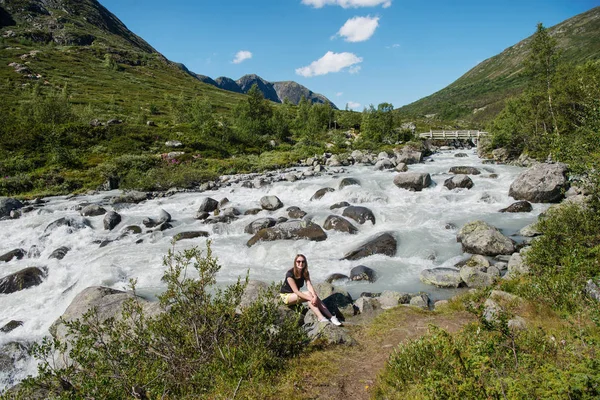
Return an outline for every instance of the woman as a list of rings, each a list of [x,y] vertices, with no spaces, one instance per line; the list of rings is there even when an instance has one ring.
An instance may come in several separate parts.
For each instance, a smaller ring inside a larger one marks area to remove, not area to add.
[[[335,326],[340,326],[341,322],[328,310],[316,293],[310,279],[306,257],[299,253],[294,259],[294,264],[293,268],[287,271],[285,279],[280,291],[280,296],[285,305],[293,305],[308,301],[308,306],[315,314],[320,322],[328,322],[329,319]],[[308,291],[302,292],[299,290],[304,284],[306,283]]]

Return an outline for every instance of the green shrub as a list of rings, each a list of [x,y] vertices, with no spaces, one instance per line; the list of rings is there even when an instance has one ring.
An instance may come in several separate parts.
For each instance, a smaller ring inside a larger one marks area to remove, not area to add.
[[[279,369],[286,359],[299,354],[306,344],[306,337],[298,322],[298,315],[292,313],[283,316],[278,312],[272,287],[256,301],[241,309],[242,295],[248,281],[239,280],[223,289],[215,288],[216,276],[221,267],[213,256],[209,243],[205,253],[195,248],[176,253],[169,252],[164,262],[166,269],[163,278],[167,285],[166,291],[159,296],[162,313],[154,317],[147,316],[137,298],[130,299],[124,306],[121,318],[110,318],[102,322],[92,309],[80,321],[64,322],[68,330],[68,346],[58,340],[46,340],[34,348],[33,354],[40,359],[39,376],[25,381],[20,397],[28,398],[32,391],[42,388],[48,390],[48,395],[63,399],[96,398],[114,399],[127,398],[233,398],[240,385],[265,384],[270,375]],[[54,351],[68,355],[70,360],[64,368],[57,368],[53,362]],[[135,282],[131,286],[135,294]]]

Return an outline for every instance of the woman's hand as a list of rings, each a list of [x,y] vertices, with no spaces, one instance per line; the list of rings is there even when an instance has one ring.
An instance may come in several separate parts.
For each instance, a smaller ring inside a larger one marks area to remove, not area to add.
[[[315,306],[317,305],[318,297],[315,295],[313,295],[311,299],[311,301],[310,299],[312,305]]]

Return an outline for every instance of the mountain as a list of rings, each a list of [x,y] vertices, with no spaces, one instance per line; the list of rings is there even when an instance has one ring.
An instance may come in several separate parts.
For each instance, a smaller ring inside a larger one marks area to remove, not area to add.
[[[287,98],[292,104],[298,104],[303,96],[310,102],[324,104],[328,102],[336,109],[336,105],[324,96],[313,92],[304,86],[292,81],[271,82],[267,81],[255,74],[244,75],[236,81],[230,78],[224,77],[220,77],[213,80],[205,75],[193,74],[198,79],[204,82],[225,90],[237,93],[247,93],[254,84],[257,84],[259,89],[263,94],[265,98],[274,102],[282,103]]]
[[[521,92],[527,83],[523,74],[523,63],[529,52],[528,47],[531,36],[505,50],[501,53],[480,63],[447,87],[431,95],[395,110],[405,117],[416,117],[435,114],[440,119],[460,119],[477,123],[485,123],[494,117],[503,107],[506,99]],[[600,6],[573,17],[548,29],[549,34],[555,38],[565,60],[577,64],[600,59]],[[535,26],[530,28],[535,32]]]

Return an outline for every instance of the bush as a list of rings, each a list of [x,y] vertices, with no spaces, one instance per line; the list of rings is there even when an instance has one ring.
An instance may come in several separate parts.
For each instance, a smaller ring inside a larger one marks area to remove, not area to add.
[[[25,398],[41,387],[49,391],[48,395],[66,399],[81,398],[198,398],[233,397],[241,385],[255,384],[279,369],[286,358],[299,354],[306,342],[305,334],[298,324],[298,316],[292,313],[282,317],[277,309],[277,303],[272,301],[273,293],[263,293],[259,299],[241,310],[241,300],[247,281],[239,281],[222,289],[215,288],[216,276],[221,267],[213,256],[209,242],[205,253],[195,248],[176,253],[169,252],[164,261],[166,269],[163,278],[168,288],[159,297],[162,313],[155,317],[147,316],[136,297],[125,303],[121,318],[110,318],[101,322],[94,310],[90,310],[80,321],[64,322],[68,330],[69,343],[47,340],[34,348],[33,354],[40,359],[39,376],[25,381],[20,397]],[[56,368],[51,357],[56,349],[70,360],[64,368]]]

